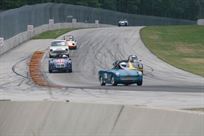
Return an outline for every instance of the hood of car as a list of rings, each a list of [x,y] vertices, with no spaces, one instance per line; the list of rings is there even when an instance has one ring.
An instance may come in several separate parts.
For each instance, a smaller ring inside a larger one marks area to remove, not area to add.
[[[67,49],[68,51],[68,47],[66,46],[51,46],[50,49],[54,50],[52,51],[61,50],[66,50]]]
[[[58,58],[56,59],[52,59],[51,62],[52,63],[59,65],[65,64],[65,63],[69,62],[69,59],[59,58],[61,59]]]
[[[112,69],[111,71],[117,75],[120,76],[137,76],[143,74],[141,72],[135,69],[134,70],[126,69],[122,69],[118,70]]]
[[[76,45],[76,42],[74,41],[67,41],[68,46]]]
[[[127,23],[127,21],[119,21],[119,23]]]
[[[56,59],[53,61],[57,64],[63,64],[67,61],[64,59]]]

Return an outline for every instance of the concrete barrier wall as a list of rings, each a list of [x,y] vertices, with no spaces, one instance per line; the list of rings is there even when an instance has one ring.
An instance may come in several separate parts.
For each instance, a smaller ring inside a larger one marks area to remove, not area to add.
[[[78,22],[90,23],[94,23],[96,19],[101,21],[99,22],[103,24],[108,24],[117,25],[119,20],[123,19],[127,19],[129,23],[130,27],[131,26],[164,25],[187,24],[196,24],[196,21],[185,20],[179,19],[166,18],[162,17],[146,16],[141,15],[129,14],[119,12],[108,10],[98,8],[94,8],[76,5],[72,5],[59,3],[45,3],[41,4],[31,5],[26,5],[22,7],[5,11],[0,13],[0,37],[4,37],[4,39],[8,39],[19,33],[26,31],[26,26],[30,24],[34,25],[36,27],[40,26],[47,23],[49,19],[54,19],[56,23],[58,23],[71,22],[73,18],[77,18]]]
[[[200,25],[204,25],[204,19],[199,19],[198,21],[197,19],[197,24]]]
[[[111,105],[87,104],[77,104],[62,102],[0,102],[0,136],[49,136],[117,136],[204,136],[204,114],[194,113],[182,111],[174,111],[157,109],[153,109],[133,106]]]
[[[11,49],[17,46],[26,41],[30,40],[32,37],[37,35],[41,33],[49,30],[53,30],[67,28],[88,28],[103,27],[112,26],[110,25],[99,24],[93,23],[83,23],[77,22],[75,23],[59,23],[53,24],[51,25],[47,24],[34,28],[32,32],[28,31],[27,31],[20,33],[9,39],[5,40],[3,45],[1,46],[0,47],[0,55],[4,54],[5,53]]]

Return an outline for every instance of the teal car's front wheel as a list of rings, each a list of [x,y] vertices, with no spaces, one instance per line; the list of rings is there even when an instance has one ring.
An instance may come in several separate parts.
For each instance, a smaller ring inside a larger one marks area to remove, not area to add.
[[[106,84],[102,77],[100,75],[99,79],[100,83],[101,86],[105,86]]]
[[[111,82],[112,86],[117,86],[117,84],[115,80],[114,76],[111,77]]]

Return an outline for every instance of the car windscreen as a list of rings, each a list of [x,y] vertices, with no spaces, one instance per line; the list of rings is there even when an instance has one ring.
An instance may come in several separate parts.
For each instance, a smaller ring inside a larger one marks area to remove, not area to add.
[[[72,36],[65,36],[65,40],[72,41],[74,40],[74,37]]]
[[[138,60],[139,59],[135,56],[131,58],[134,60]]]
[[[65,46],[65,42],[63,41],[55,41],[51,43],[51,46]]]

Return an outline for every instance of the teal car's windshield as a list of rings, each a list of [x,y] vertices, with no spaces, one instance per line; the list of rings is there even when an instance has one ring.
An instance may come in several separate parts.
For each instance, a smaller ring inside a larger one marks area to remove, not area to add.
[[[111,69],[124,69],[128,67],[127,63],[125,62],[116,62],[112,64],[115,66]]]

